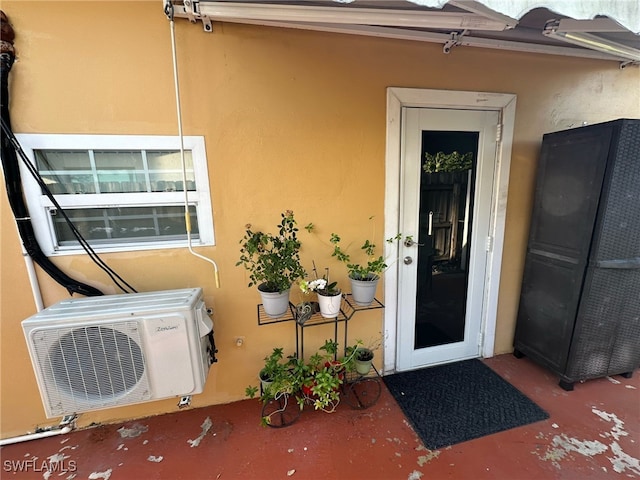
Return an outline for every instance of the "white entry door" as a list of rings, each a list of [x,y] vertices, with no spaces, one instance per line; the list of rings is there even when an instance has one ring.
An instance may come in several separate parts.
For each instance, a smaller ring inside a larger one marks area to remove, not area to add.
[[[499,113],[492,111],[402,107],[403,131],[401,137],[399,231],[412,238],[399,245],[398,280],[396,369],[401,371],[481,356],[482,322],[485,305],[485,286],[488,252],[491,248],[491,224]]]

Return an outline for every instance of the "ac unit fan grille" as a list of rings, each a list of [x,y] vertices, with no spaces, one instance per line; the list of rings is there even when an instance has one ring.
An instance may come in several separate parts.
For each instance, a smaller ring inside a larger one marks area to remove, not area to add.
[[[74,396],[80,395],[89,398],[102,398],[122,395],[138,383],[144,372],[144,364],[141,349],[130,337],[113,329],[102,327],[77,328],[65,335],[50,349],[49,358],[55,383]]]
[[[145,370],[145,364],[136,322],[125,322],[115,324],[38,331],[34,338],[36,347],[41,351],[39,358],[44,360],[43,370],[51,411],[57,415],[90,410],[145,400],[150,395]]]

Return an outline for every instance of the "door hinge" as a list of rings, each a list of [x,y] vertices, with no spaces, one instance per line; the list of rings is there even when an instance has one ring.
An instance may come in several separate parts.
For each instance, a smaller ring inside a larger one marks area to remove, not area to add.
[[[479,332],[478,335],[478,346],[481,352],[483,346],[484,336],[484,332]]]
[[[502,138],[503,124],[500,123],[496,125],[496,142],[501,142]]]
[[[488,236],[487,235],[486,240],[485,248],[487,252],[492,252],[493,246],[493,238],[492,236]]]

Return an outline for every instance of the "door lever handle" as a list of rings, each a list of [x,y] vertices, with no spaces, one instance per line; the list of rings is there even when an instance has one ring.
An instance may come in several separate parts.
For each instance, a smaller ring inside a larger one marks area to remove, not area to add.
[[[424,246],[424,244],[418,243],[414,241],[411,237],[407,237],[403,242],[405,247],[420,246]]]

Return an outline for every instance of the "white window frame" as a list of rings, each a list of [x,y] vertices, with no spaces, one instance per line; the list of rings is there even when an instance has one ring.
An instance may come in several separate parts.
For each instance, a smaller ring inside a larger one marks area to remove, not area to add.
[[[28,159],[35,165],[35,150],[180,150],[180,137],[174,136],[42,134],[15,134]],[[198,224],[198,238],[192,240],[193,246],[209,246],[215,244],[211,199],[204,136],[184,136],[183,141],[185,152],[191,150],[196,190],[187,192],[188,204],[196,208]],[[25,197],[36,236],[42,250],[47,256],[68,255],[85,253],[80,245],[59,246],[55,236],[53,223],[48,212],[54,207],[50,199],[43,195],[38,184],[21,160],[20,169]],[[157,205],[168,206],[184,206],[185,198],[184,190],[174,192],[145,192],[90,194],[54,195],[62,208],[77,208],[144,207]],[[186,248],[187,238],[179,240],[163,240],[144,242],[130,242],[114,239],[113,243],[91,245],[96,252],[116,252],[176,248]]]

